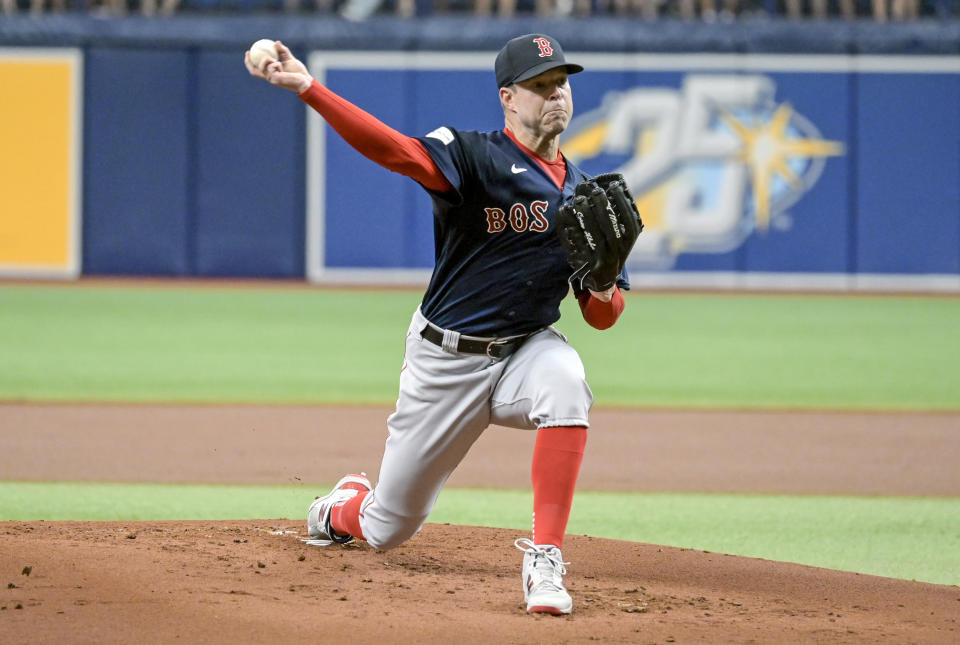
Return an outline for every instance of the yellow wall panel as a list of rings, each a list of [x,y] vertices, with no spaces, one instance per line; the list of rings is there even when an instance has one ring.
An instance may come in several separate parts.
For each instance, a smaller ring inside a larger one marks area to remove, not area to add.
[[[78,255],[80,176],[80,123],[81,88],[79,82],[79,54],[72,50],[0,50],[0,273],[11,275],[50,275],[75,276],[79,269]]]

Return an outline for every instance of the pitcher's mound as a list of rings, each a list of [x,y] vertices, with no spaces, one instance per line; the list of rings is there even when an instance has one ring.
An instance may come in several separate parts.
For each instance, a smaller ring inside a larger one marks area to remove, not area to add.
[[[364,545],[313,547],[302,544],[303,522],[287,520],[120,523],[0,523],[0,619],[5,643],[229,643],[236,645],[271,643],[486,643],[814,643],[960,643],[960,588],[884,578],[747,558],[581,536],[568,536],[563,553],[570,563],[566,580],[574,600],[574,613],[566,617],[525,615],[520,582],[521,552],[512,547],[514,538],[527,536],[520,531],[430,524],[405,546],[383,553]]]

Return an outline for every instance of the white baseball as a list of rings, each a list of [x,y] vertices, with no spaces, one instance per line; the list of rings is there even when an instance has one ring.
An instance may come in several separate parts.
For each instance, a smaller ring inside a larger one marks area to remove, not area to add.
[[[268,57],[279,61],[279,54],[275,45],[275,41],[270,39],[260,39],[251,45],[250,50],[250,56],[251,62],[255,67],[259,67],[264,58]]]

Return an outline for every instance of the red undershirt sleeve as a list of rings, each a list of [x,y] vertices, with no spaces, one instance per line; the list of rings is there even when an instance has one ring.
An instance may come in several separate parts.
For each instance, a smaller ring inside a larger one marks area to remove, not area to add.
[[[442,194],[453,188],[440,171],[422,144],[416,139],[400,133],[331,91],[315,80],[309,89],[300,94],[300,98],[318,112],[345,141],[366,157],[388,169],[414,179],[426,188]],[[578,298],[584,319],[592,326],[598,329],[607,329],[617,321],[626,304],[618,287],[610,302],[604,303],[585,292]]]
[[[616,287],[610,302],[602,302],[587,291],[577,296],[583,317],[588,324],[597,329],[604,330],[613,326],[625,308],[625,301],[620,289]]]
[[[320,114],[345,141],[364,156],[386,168],[415,180],[429,190],[443,194],[452,188],[420,141],[396,131],[371,115],[331,91],[315,80],[309,88],[298,96]]]

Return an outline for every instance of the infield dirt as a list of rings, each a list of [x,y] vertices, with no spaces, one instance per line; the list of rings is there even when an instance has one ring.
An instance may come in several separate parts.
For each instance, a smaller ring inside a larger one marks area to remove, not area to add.
[[[302,544],[304,521],[297,519],[129,523],[0,522],[0,634],[4,643],[262,643],[266,642],[495,643],[960,643],[960,588],[850,573],[713,553],[571,535],[564,546],[575,610],[569,618],[539,617],[524,614],[514,530],[428,524],[418,536],[393,551],[379,552],[363,544],[322,549]],[[960,495],[960,414],[890,414],[596,410],[580,489],[607,490],[918,495]],[[7,480],[261,483],[331,482],[348,470],[376,471],[385,435],[386,409],[340,407],[65,405],[0,404],[0,471]],[[451,486],[527,487],[533,433],[491,428],[451,480]],[[304,483],[305,503],[322,490]]]

